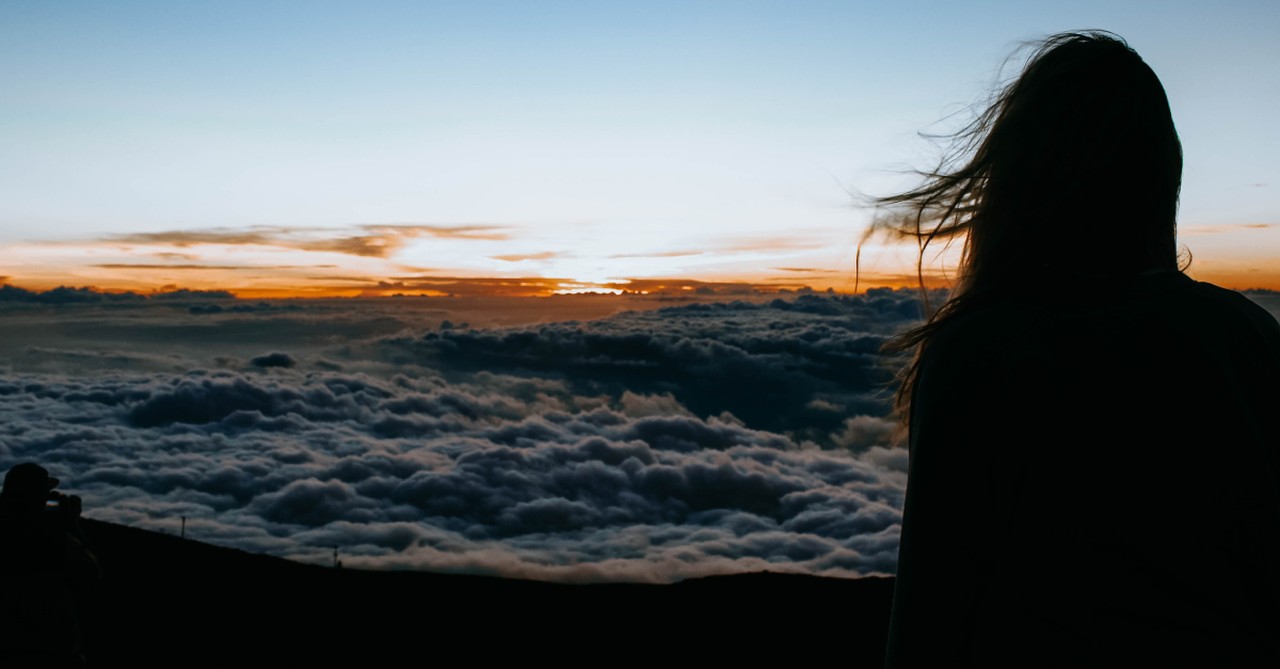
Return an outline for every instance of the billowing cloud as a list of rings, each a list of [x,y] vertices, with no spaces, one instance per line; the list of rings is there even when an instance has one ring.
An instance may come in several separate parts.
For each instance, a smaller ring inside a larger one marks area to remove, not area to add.
[[[0,467],[31,459],[46,464],[67,490],[84,496],[89,516],[157,529],[173,529],[186,517],[189,537],[321,563],[336,545],[348,565],[434,569],[576,581],[615,580],[668,581],[691,576],[765,569],[844,576],[893,572],[905,474],[905,452],[894,446],[883,383],[889,370],[875,351],[885,336],[917,313],[909,293],[884,291],[865,297],[808,296],[765,303],[694,304],[589,321],[500,329],[449,326],[409,335],[353,341],[319,352],[280,351],[214,368],[124,359],[91,375],[12,373],[0,378]],[[359,301],[331,319],[351,319]],[[84,348],[83,357],[114,355]],[[315,309],[314,328],[326,328]]]
[[[27,303],[50,304],[96,303],[107,302],[136,301],[145,299],[142,295],[130,292],[124,293],[107,293],[87,287],[77,288],[62,286],[46,291],[33,291],[6,284],[0,286],[0,303]]]
[[[296,365],[296,361],[293,357],[286,353],[280,352],[273,352],[254,357],[249,362],[256,367],[265,368],[279,367],[282,368],[289,368]]]
[[[800,434],[813,431],[815,440],[839,427],[840,415],[811,404],[815,399],[838,404],[849,412],[882,415],[889,410],[887,388],[894,370],[879,352],[887,338],[918,317],[918,306],[909,293],[881,290],[862,297],[803,295],[792,300],[776,299],[766,303],[698,304],[625,314],[586,324],[572,322],[499,330],[440,331],[420,337],[383,340],[381,355],[392,361],[408,361],[448,370],[549,374],[568,380],[577,391],[619,395],[623,390],[669,393],[699,416],[730,412],[758,428]]]
[[[231,299],[235,296],[226,291],[210,290],[171,289],[166,291],[143,294],[131,291],[117,292],[101,291],[91,287],[72,287],[62,286],[44,291],[30,290],[10,285],[0,285],[0,303],[21,303],[55,305],[68,304],[95,304],[112,303],[117,304],[140,303],[149,299],[163,301],[202,300],[215,300]]]

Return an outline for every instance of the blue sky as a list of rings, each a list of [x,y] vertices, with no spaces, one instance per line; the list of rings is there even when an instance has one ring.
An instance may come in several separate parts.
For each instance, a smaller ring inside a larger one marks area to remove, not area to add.
[[[931,148],[916,135],[981,98],[1018,42],[1065,29],[1105,28],[1121,34],[1154,67],[1168,90],[1187,158],[1182,211],[1183,239],[1207,278],[1253,275],[1280,285],[1273,253],[1280,240],[1275,114],[1280,98],[1280,3],[1079,2],[1064,6],[1008,2],[798,2],[755,2],[5,3],[0,10],[0,238],[7,259],[0,273],[19,285],[69,283],[132,287],[164,284],[245,286],[352,275],[546,276],[593,282],[665,276],[840,283],[869,212],[851,207],[847,190],[876,194],[907,183],[894,171],[931,162]],[[265,244],[129,244],[120,238],[136,233],[295,228],[308,240],[403,225],[500,227],[500,239],[406,236],[380,257]],[[899,271],[910,250],[876,251],[868,257],[885,277]],[[186,269],[94,267],[169,263]]]

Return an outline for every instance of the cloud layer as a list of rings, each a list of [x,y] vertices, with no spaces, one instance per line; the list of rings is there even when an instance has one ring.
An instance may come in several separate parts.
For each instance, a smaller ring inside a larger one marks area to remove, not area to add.
[[[84,495],[90,516],[173,531],[185,516],[190,537],[319,562],[337,546],[348,565],[451,570],[576,581],[607,580],[667,581],[702,574],[771,569],[846,576],[893,572],[906,461],[885,414],[888,367],[875,351],[886,334],[915,317],[915,305],[907,294],[886,291],[863,298],[807,296],[788,301],[699,305],[624,314],[599,321],[492,330],[449,326],[427,333],[345,343],[321,355],[275,350],[224,368],[167,372],[126,361],[89,376],[13,373],[0,377],[0,466],[32,459],[46,464],[68,490]]]

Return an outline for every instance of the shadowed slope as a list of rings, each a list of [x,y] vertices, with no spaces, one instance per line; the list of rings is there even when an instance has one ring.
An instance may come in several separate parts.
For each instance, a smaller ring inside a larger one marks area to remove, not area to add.
[[[775,660],[795,664],[833,659],[854,667],[880,665],[893,579],[835,579],[764,573],[688,580],[672,585],[605,584],[568,585],[477,576],[411,572],[377,572],[319,567],[85,519],[84,526],[106,574],[82,621],[91,665],[180,665],[192,660],[230,662],[246,666],[280,663],[299,667],[304,661],[379,661],[413,657],[426,663],[452,657],[498,661],[554,660],[558,666],[585,666],[620,660],[632,663],[666,661],[674,657],[722,662]]]

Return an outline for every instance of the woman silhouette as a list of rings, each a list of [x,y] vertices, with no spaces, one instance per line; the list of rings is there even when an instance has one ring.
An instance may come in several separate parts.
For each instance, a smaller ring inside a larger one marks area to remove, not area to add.
[[[894,229],[928,243],[964,237],[959,276],[949,298],[924,325],[900,336],[890,348],[915,351],[897,400],[909,427],[911,458],[887,660],[887,667],[1014,666],[1280,666],[1280,431],[1272,414],[1280,402],[1280,328],[1273,317],[1239,294],[1189,279],[1179,270],[1174,231],[1183,157],[1164,90],[1154,73],[1123,40],[1106,32],[1056,34],[1040,44],[1016,80],[958,138],[953,156],[913,191],[881,199]]]

